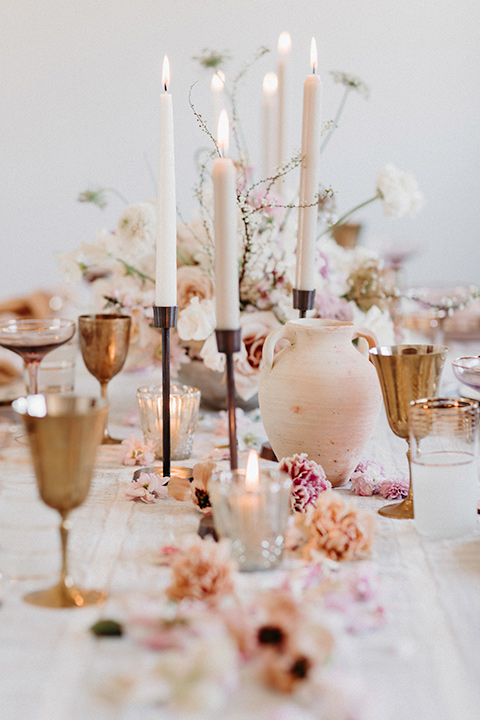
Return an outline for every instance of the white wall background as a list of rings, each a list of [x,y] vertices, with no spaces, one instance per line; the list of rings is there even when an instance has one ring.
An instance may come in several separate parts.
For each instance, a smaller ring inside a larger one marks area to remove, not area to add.
[[[0,188],[0,299],[59,282],[54,253],[67,251],[92,238],[98,226],[113,228],[124,206],[114,199],[105,211],[75,202],[79,192],[92,185],[116,188],[133,203],[155,195],[150,169],[156,174],[162,55],[170,55],[175,110],[177,197],[185,218],[193,212],[194,151],[205,142],[188,105],[188,89],[195,80],[194,98],[200,112],[210,114],[209,75],[191,58],[205,48],[230,51],[232,59],[225,71],[231,78],[262,44],[273,50],[252,69],[238,99],[251,154],[261,162],[261,81],[266,70],[275,69],[277,37],[282,30],[290,31],[293,42],[289,74],[288,147],[292,152],[300,146],[302,85],[309,68],[309,40],[314,33],[319,46],[319,69],[324,78],[324,118],[333,118],[342,88],[332,82],[327,70],[338,69],[360,75],[372,88],[370,101],[352,93],[340,128],[324,154],[322,181],[338,190],[339,209],[344,210],[372,195],[377,171],[388,162],[415,173],[428,201],[417,219],[392,220],[384,217],[378,202],[358,216],[365,223],[365,236],[388,236],[402,243],[419,243],[421,251],[408,267],[409,281],[479,282],[480,112],[480,4],[475,0],[451,0],[386,2],[382,0],[240,0],[38,0],[3,0],[0,52],[0,164],[3,176]]]

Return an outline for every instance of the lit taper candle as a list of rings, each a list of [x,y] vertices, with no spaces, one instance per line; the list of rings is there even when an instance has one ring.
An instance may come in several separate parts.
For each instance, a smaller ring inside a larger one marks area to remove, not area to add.
[[[170,82],[170,70],[168,57],[164,56],[162,79],[164,90],[160,99],[160,128],[157,213],[155,305],[164,307],[175,306],[177,302],[176,241],[176,206],[175,183],[174,150],[174,129],[173,120],[172,97],[168,90],[168,86]]]
[[[214,230],[215,252],[215,284],[216,318],[217,330],[237,330],[240,326],[239,311],[237,228],[236,179],[236,170],[232,159],[225,156],[228,151],[229,139],[229,124],[227,112],[224,108],[220,114],[217,139],[218,146],[222,156],[215,161],[212,173],[214,192]]]
[[[274,103],[278,85],[278,79],[276,73],[270,72],[264,76],[263,84],[264,106],[264,150],[265,154],[264,165],[264,172],[265,178],[269,177],[272,173],[276,165],[276,161],[274,149],[275,131],[274,133],[273,118]]]
[[[317,51],[315,39],[312,37],[311,52],[312,73],[308,76],[304,84],[302,140],[301,153],[302,157],[300,179],[297,252],[296,265],[296,276],[295,289],[309,291],[315,289],[316,282],[315,259],[315,245],[317,230],[318,207],[316,201],[319,186],[320,176],[321,107],[322,85],[320,77],[316,72],[317,64]]]
[[[278,42],[278,62],[277,66],[278,82],[278,127],[277,150],[277,155],[276,164],[280,167],[285,161],[285,122],[286,90],[287,58],[291,50],[291,35],[287,32],[282,32],[279,37]]]

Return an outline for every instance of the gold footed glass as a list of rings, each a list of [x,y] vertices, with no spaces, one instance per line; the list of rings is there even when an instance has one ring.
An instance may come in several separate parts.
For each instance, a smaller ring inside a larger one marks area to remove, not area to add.
[[[426,345],[399,345],[375,347],[370,350],[370,356],[379,376],[389,426],[396,436],[409,442],[409,427],[408,422],[410,402],[423,398],[435,397],[438,393],[440,379],[448,348],[441,345]],[[412,519],[414,515],[413,499],[410,466],[410,452],[408,447],[407,454],[409,464],[410,486],[407,498],[399,503],[382,507],[378,512],[383,516],[393,518]]]
[[[107,386],[110,380],[121,371],[126,359],[129,343],[131,320],[130,316],[106,314],[96,314],[94,315],[82,315],[78,319],[80,346],[83,358],[88,371],[100,382],[102,399],[107,399]],[[102,444],[120,444],[122,440],[111,437],[108,431],[108,423],[106,421]]]
[[[30,604],[52,608],[75,607],[101,603],[105,600],[104,593],[94,590],[87,590],[76,587],[68,570],[67,555],[68,532],[70,527],[69,512],[84,502],[89,491],[97,449],[101,441],[103,429],[107,417],[108,407],[106,401],[85,396],[31,395],[16,399],[12,405],[15,412],[22,418],[28,438],[40,496],[44,503],[59,512],[61,517],[60,531],[62,555],[61,569],[59,582],[53,587],[28,594],[23,599]]]

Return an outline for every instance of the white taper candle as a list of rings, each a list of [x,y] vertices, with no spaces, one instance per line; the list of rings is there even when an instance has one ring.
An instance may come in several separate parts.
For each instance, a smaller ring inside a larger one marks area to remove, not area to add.
[[[322,82],[316,71],[317,59],[315,38],[312,38],[311,57],[313,73],[307,77],[304,86],[302,144],[301,153],[302,157],[300,179],[297,255],[296,262],[296,277],[295,286],[297,290],[314,290],[316,283],[315,256],[315,249],[317,229],[318,207],[315,201],[319,189],[320,175],[321,108]]]
[[[219,157],[214,164],[212,174],[214,193],[215,287],[216,315],[216,324],[218,329],[230,329],[237,330],[240,326],[239,311],[237,228],[236,177],[236,171],[233,161],[227,157]],[[229,128],[227,110],[221,110],[218,126],[218,147],[224,155],[228,150]]]
[[[176,203],[174,153],[174,133],[172,99],[172,95],[167,91],[170,80],[170,70],[167,56],[164,57],[162,82],[165,89],[160,98],[160,133],[157,214],[156,249],[155,302],[156,306],[175,306],[177,302],[176,238]]]

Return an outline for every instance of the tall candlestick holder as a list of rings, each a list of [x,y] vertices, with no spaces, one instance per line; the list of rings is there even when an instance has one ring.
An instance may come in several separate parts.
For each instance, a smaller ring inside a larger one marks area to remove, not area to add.
[[[154,306],[153,309],[155,327],[160,328],[162,335],[162,444],[163,466],[163,477],[188,477],[192,474],[189,468],[176,467],[172,469],[171,464],[171,424],[170,401],[170,329],[176,327],[177,322],[178,306]]]
[[[226,360],[227,405],[228,413],[230,460],[231,470],[236,470],[238,466],[237,437],[236,430],[234,369],[233,354],[240,351],[241,347],[241,329],[216,329],[216,338],[218,351],[225,354]]]
[[[293,289],[293,308],[299,310],[299,318],[306,318],[306,312],[314,308],[315,290],[301,290]]]

